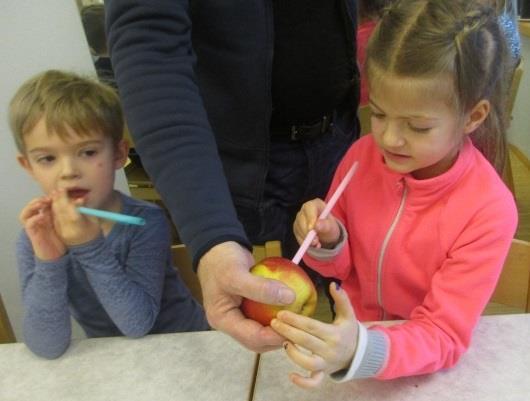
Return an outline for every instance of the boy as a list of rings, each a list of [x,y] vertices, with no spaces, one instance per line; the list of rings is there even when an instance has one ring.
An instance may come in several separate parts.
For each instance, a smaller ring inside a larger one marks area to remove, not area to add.
[[[73,74],[53,70],[36,75],[21,86],[10,103],[9,114],[10,124],[19,153],[17,157],[20,164],[40,185],[45,195],[28,202],[19,216],[24,228],[17,244],[17,256],[25,313],[23,330],[26,344],[34,353],[47,358],[55,358],[63,354],[69,345],[71,335],[70,314],[76,319],[89,337],[124,335],[137,338],[146,334],[209,329],[202,308],[192,297],[171,265],[169,227],[163,211],[155,205],[134,199],[113,189],[115,172],[124,166],[129,148],[123,137],[123,118],[118,96],[111,88]],[[80,205],[146,218],[146,226],[123,225],[82,215],[76,210]]]

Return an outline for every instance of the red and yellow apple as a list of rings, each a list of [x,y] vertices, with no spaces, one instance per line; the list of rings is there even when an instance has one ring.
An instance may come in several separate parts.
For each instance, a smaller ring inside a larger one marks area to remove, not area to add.
[[[305,271],[299,266],[287,259],[279,257],[270,257],[264,259],[251,268],[250,272],[255,275],[266,278],[280,281],[285,284],[293,290],[296,296],[295,300],[292,304],[283,306],[264,304],[245,298],[242,300],[241,309],[245,316],[260,323],[265,326],[270,325],[271,321],[280,310],[287,310],[307,316],[311,316],[315,310],[317,302],[317,292],[313,283]]]

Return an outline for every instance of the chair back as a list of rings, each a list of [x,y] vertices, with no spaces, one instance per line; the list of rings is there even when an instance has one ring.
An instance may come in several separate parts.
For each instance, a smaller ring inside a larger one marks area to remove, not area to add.
[[[0,344],[7,343],[12,343],[17,342],[6,310],[3,303],[1,295],[0,296]]]
[[[514,239],[511,246],[500,277],[489,305],[490,310],[497,308],[502,312],[526,313],[530,312],[530,242]]]
[[[524,64],[522,58],[518,63],[513,73],[511,80],[508,98],[507,115],[511,118],[515,102],[524,70]]]
[[[193,268],[192,259],[184,243],[171,246],[173,264],[178,270],[182,279],[187,287],[189,288],[193,296],[202,304],[202,292],[199,280]],[[253,256],[255,261],[258,262],[266,257],[277,256],[281,256],[281,245],[280,241],[269,241],[262,245],[257,245],[253,246]]]
[[[507,102],[507,115],[510,121],[512,118],[513,110],[523,73],[524,70],[523,65],[523,60],[521,59],[518,64],[513,73],[511,80],[508,99]],[[506,151],[504,168],[502,172],[502,176],[503,180],[511,192],[515,194],[515,190],[513,174],[512,168],[511,166],[510,145],[508,144]]]
[[[268,241],[263,245],[254,245],[253,248],[253,252],[252,252],[255,263],[257,263],[267,257],[282,257],[281,242],[279,241]]]
[[[361,128],[360,136],[367,134],[371,132],[371,110],[369,105],[362,105],[364,106],[359,106],[358,112],[358,116]]]

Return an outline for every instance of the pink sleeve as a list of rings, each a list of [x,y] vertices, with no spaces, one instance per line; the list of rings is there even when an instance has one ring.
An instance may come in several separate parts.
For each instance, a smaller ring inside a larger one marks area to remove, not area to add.
[[[303,259],[306,264],[314,270],[326,277],[334,277],[338,279],[343,280],[347,278],[351,269],[351,256],[349,243],[347,241],[338,254],[331,259],[317,259],[306,254]],[[348,227],[346,212],[349,198],[353,196],[352,192],[355,187],[355,174],[352,180],[346,188],[334,207],[331,212],[334,217],[341,221],[344,227]],[[354,147],[350,149],[339,165],[336,171],[326,197],[327,202],[354,162]],[[359,165],[357,173],[364,167]]]

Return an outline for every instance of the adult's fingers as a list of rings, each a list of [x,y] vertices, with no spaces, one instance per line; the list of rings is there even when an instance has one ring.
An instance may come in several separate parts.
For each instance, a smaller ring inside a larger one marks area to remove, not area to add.
[[[296,295],[292,289],[278,280],[268,279],[254,275],[248,272],[242,272],[240,277],[237,283],[233,283],[228,290],[245,298],[251,299],[257,302],[274,305],[288,305],[295,301]]]

